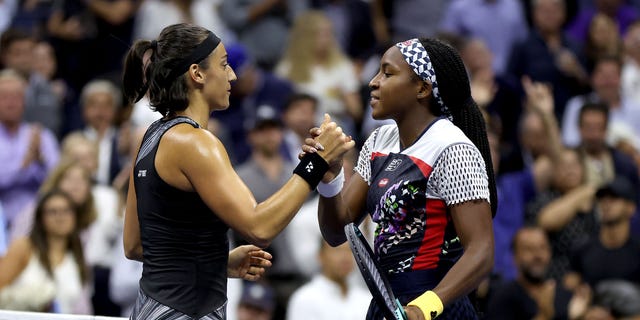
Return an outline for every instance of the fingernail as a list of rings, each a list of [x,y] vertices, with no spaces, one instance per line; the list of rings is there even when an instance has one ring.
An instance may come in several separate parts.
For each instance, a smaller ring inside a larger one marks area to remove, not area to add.
[[[316,149],[319,150],[323,151],[324,149],[324,148],[320,143],[316,143]]]
[[[315,148],[311,147],[310,150],[311,153],[317,153],[318,150]]]

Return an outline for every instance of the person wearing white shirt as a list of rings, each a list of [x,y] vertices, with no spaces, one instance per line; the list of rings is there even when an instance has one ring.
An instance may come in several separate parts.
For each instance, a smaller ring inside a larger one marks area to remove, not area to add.
[[[321,267],[321,273],[313,277],[311,281],[299,288],[291,297],[287,310],[287,320],[303,319],[308,320],[328,320],[339,319],[348,320],[365,319],[372,294],[358,286],[350,285],[349,277],[354,269],[355,262],[348,243],[335,247],[330,246],[323,240],[318,255]]]

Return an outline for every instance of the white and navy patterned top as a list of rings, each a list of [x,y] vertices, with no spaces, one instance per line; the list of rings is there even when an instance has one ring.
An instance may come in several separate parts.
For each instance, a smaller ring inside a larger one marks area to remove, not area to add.
[[[374,250],[382,269],[388,273],[398,273],[414,270],[442,269],[447,270],[462,256],[462,248],[447,207],[468,201],[482,199],[489,201],[488,179],[484,160],[480,152],[461,130],[446,118],[439,118],[424,131],[414,144],[401,150],[397,125],[385,125],[375,130],[367,140],[360,153],[355,171],[362,176],[369,185],[366,207],[367,211],[378,225],[375,233]]]

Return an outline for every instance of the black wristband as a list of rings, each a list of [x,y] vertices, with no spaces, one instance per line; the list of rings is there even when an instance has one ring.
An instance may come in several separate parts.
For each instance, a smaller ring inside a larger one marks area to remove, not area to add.
[[[293,173],[298,175],[306,181],[310,185],[311,190],[314,190],[322,179],[322,178],[329,168],[328,164],[321,156],[316,153],[306,153],[300,161],[296,168],[294,169]]]

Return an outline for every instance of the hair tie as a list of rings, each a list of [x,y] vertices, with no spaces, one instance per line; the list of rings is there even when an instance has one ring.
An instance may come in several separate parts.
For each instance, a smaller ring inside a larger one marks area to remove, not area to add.
[[[405,41],[396,43],[396,47],[398,47],[403,55],[405,60],[411,67],[416,74],[424,81],[429,81],[432,87],[432,93],[441,110],[442,114],[446,116],[449,120],[453,120],[451,113],[445,104],[440,94],[435,72],[429,56],[425,48],[417,38],[416,38]]]

